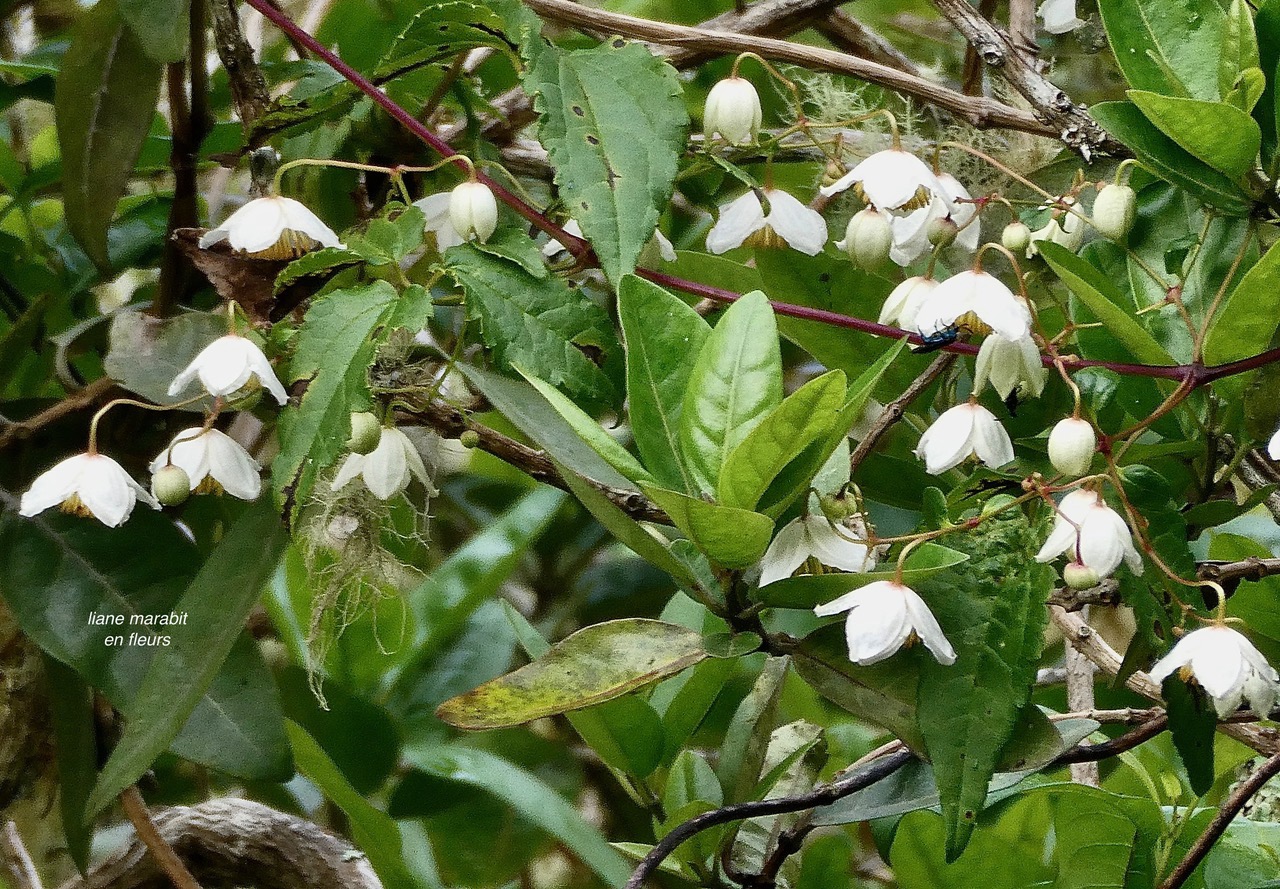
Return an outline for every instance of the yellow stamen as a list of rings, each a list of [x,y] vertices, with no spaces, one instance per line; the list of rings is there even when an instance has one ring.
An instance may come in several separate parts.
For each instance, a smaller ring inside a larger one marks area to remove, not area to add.
[[[73,493],[59,505],[59,509],[64,513],[85,518],[94,518],[93,514],[83,502],[77,493]]]

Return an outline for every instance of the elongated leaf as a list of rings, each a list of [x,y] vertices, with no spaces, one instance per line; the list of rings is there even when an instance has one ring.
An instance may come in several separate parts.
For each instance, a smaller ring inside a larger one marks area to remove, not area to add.
[[[836,370],[811,380],[779,404],[730,452],[722,468],[718,485],[719,501],[728,506],[752,510],[784,468],[814,443],[829,438],[845,400],[846,383],[844,373]]]
[[[1274,244],[1228,294],[1212,320],[1204,343],[1204,357],[1208,364],[1224,363],[1255,355],[1269,348],[1280,322],[1280,289],[1275,286],[1276,277],[1280,272],[1280,250]]]
[[[63,198],[68,228],[96,265],[108,268],[107,234],[118,200],[122,197],[153,120],[163,69],[162,65],[148,57],[140,40],[120,15],[115,0],[100,0],[79,22],[58,74],[55,109],[62,162]]]
[[[1219,91],[1225,98],[1236,85],[1242,75],[1251,69],[1260,69],[1261,65],[1258,40],[1256,35],[1252,11],[1246,0],[1231,0],[1224,23],[1222,51],[1219,66]],[[1250,111],[1253,106],[1249,105],[1244,111]]]
[[[1001,751],[1017,729],[1019,712],[1029,698],[1043,642],[1043,630],[1048,616],[1043,602],[1055,578],[1052,569],[1034,562],[1034,538],[1023,515],[991,520],[975,532],[957,539],[954,545],[971,556],[963,571],[936,575],[921,582],[916,589],[934,612],[957,652],[957,663],[945,666],[928,657],[922,658],[919,688],[919,725],[926,751],[937,775],[947,833],[947,859],[954,860],[966,846],[982,807]]]
[[[168,628],[173,644],[159,649],[151,662],[137,694],[124,711],[127,718],[124,734],[102,770],[88,804],[88,812],[97,813],[137,780],[174,739],[202,697],[217,679],[219,670],[243,631],[244,621],[279,560],[286,538],[277,515],[267,502],[249,508],[231,528],[174,608],[187,616],[187,623]],[[258,688],[242,688],[235,691],[258,697],[275,693]],[[264,707],[260,719],[270,720],[270,710]],[[272,748],[262,750],[264,756],[274,756]],[[288,765],[277,761],[277,770]]]
[[[760,777],[771,734],[776,722],[780,696],[789,665],[789,659],[785,657],[772,657],[767,660],[750,693],[743,699],[727,729],[718,768],[718,777],[725,792],[723,797],[729,802],[741,802],[749,798]]]
[[[355,845],[364,853],[386,889],[417,889],[417,884],[405,867],[401,836],[395,822],[385,813],[373,807],[349,782],[316,741],[299,725],[291,721],[285,724],[299,772],[315,784],[347,817]]]
[[[1166,679],[1162,687],[1162,694],[1166,703],[1172,740],[1187,773],[1192,790],[1198,795],[1206,794],[1212,786],[1215,778],[1214,759],[1214,738],[1218,719],[1212,703],[1202,689],[1190,687],[1175,673]]]
[[[373,72],[376,79],[384,80],[473,46],[488,46],[501,47],[505,45],[501,35],[505,29],[501,17],[489,8],[469,0],[428,0],[413,7],[419,10],[406,28],[394,41]]]
[[[847,592],[877,581],[893,579],[897,573],[892,567],[884,570],[857,573],[834,573],[819,575],[806,575],[780,580],[762,587],[757,591],[756,599],[762,603],[774,607],[811,609],[817,605],[831,601]],[[934,574],[968,561],[968,554],[928,541],[918,546],[909,554],[902,573],[902,581],[909,586]]]
[[[700,490],[713,492],[727,456],[782,398],[781,359],[775,317],[764,294],[758,291],[742,297],[728,309],[703,345],[689,378],[680,422],[682,459]]]
[[[1211,167],[1237,180],[1243,178],[1256,164],[1261,141],[1261,132],[1258,125],[1246,111],[1224,103],[1165,96],[1142,90],[1129,90],[1127,96],[1159,130],[1188,152]]]
[[[1138,159],[1155,174],[1209,204],[1233,215],[1244,215],[1249,209],[1249,198],[1231,179],[1194,157],[1157,129],[1136,106],[1128,102],[1103,102],[1090,107],[1090,114],[1105,128],[1133,150]]]
[[[404,753],[410,764],[430,775],[474,787],[501,799],[527,819],[557,839],[563,847],[593,871],[609,886],[622,886],[632,871],[625,858],[607,843],[596,828],[586,822],[576,808],[533,774],[487,751],[458,745],[450,745],[425,749],[410,748]]]
[[[1053,270],[1079,300],[1105,325],[1107,330],[1128,349],[1135,358],[1142,362],[1160,365],[1173,365],[1177,363],[1146,329],[1124,307],[1128,299],[1117,290],[1114,283],[1088,262],[1060,245],[1045,241],[1038,244],[1041,254]]]
[[[646,619],[624,619],[591,626],[572,634],[534,662],[442,704],[437,712],[440,718],[460,729],[479,730],[522,724],[541,717],[576,710],[606,701],[689,667],[707,656],[700,634],[672,624]]]
[[[721,565],[732,568],[746,568],[758,562],[768,546],[774,527],[773,521],[767,516],[746,510],[722,506],[676,492],[642,484],[645,494],[666,512],[676,526],[682,531],[711,559]]]
[[[74,670],[52,657],[44,655],[44,667],[49,689],[50,712],[55,741],[59,784],[59,809],[68,852],[81,874],[87,873],[93,832],[85,818],[85,811],[89,793],[97,776],[98,755],[91,689]]]
[[[183,59],[187,50],[190,15],[190,0],[118,0],[121,15],[148,56],[157,63],[171,63]]]
[[[1100,0],[1099,10],[1118,65],[1132,87],[1174,96],[1187,96],[1207,100],[1219,99],[1218,74],[1225,14],[1217,0]]]
[[[642,46],[616,38],[594,48],[564,52],[546,47],[524,77],[525,90],[536,95],[535,106],[540,116],[539,138],[548,151],[561,197],[593,247],[608,278],[616,285],[633,270],[642,249],[653,234],[661,211],[671,197],[679,156],[685,147],[688,119],[675,71]]]
[[[646,465],[662,485],[691,494],[695,489],[693,479],[684,467],[680,451],[680,421],[688,381],[696,359],[710,333],[710,327],[702,317],[684,302],[656,285],[634,276],[624,278],[618,292],[618,313],[625,340],[627,392],[631,423],[637,447]]]
[[[603,355],[606,362],[612,350],[613,330],[605,311],[578,292],[571,290],[559,277],[535,278],[518,264],[477,250],[469,244],[451,248],[447,254],[450,271],[464,290],[470,316],[479,319],[485,341],[503,365],[516,365],[590,405],[612,404],[618,399],[614,383],[587,353],[589,349]]]

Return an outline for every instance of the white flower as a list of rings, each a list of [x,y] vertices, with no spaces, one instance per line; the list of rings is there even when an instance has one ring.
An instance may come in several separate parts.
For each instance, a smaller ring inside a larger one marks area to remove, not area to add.
[[[303,204],[290,198],[279,196],[268,196],[251,200],[225,220],[220,226],[205,233],[198,243],[203,249],[226,240],[232,248],[266,259],[284,259],[296,257],[316,247],[343,247],[336,234]]]
[[[1038,562],[1048,562],[1066,552],[1073,562],[1078,562],[1095,571],[1101,579],[1110,576],[1123,560],[1134,574],[1141,574],[1144,570],[1142,560],[1134,545],[1129,527],[1121,516],[1107,505],[1099,493],[1089,490],[1079,489],[1066,495],[1058,505],[1054,527],[1036,557]]]
[[[1027,304],[997,278],[984,271],[967,269],[943,281],[921,305],[913,324],[916,331],[924,336],[933,335],[954,325],[980,329],[984,325],[1011,342],[1021,340],[1029,336],[1031,317]]]
[[[752,83],[744,78],[731,76],[716,83],[708,93],[704,113],[704,134],[709,141],[717,132],[730,145],[742,145],[754,142],[762,123],[762,111],[759,95]]]
[[[765,188],[761,192],[769,204],[769,213],[765,213],[760,194],[754,188],[732,202],[721,206],[719,219],[707,234],[706,247],[712,254],[721,254],[749,242],[756,246],[771,247],[781,246],[783,242],[797,250],[811,256],[821,252],[827,240],[826,222],[821,215],[781,189]]]
[[[976,359],[973,391],[977,393],[981,392],[985,384],[989,383],[1002,400],[1007,400],[1016,389],[1022,387],[1029,396],[1038,397],[1043,390],[1047,377],[1047,372],[1041,361],[1039,349],[1030,335],[1010,341],[996,332],[984,338]]]
[[[1043,0],[1036,13],[1043,19],[1045,31],[1052,34],[1061,34],[1069,32],[1081,26],[1084,22],[1076,16],[1076,0]]]
[[[949,220],[959,229],[952,247],[971,253],[977,249],[981,230],[980,222],[975,219],[977,209],[967,189],[948,172],[937,175],[938,188],[927,206],[893,219],[893,246],[890,255],[894,262],[905,267],[932,249],[929,237],[930,228],[940,220]]]
[[[232,438],[219,430],[194,427],[178,433],[169,446],[150,463],[150,471],[154,474],[169,464],[183,469],[188,477],[191,490],[196,493],[216,493],[223,491],[237,498],[252,501],[259,496],[261,489],[260,466],[249,453]]]
[[[1280,675],[1245,636],[1226,626],[1211,625],[1192,631],[1179,640],[1170,652],[1154,664],[1150,672],[1151,678],[1160,684],[1177,670],[1184,681],[1193,678],[1213,700],[1219,717],[1225,718],[1236,711],[1245,698],[1257,715],[1266,717],[1275,704],[1280,684]]]
[[[475,239],[481,242],[486,242],[496,229],[498,218],[498,209],[495,196],[488,186],[478,181],[466,181],[457,186],[450,192],[449,213],[451,223],[457,233],[465,240]]]
[[[1269,441],[1267,449],[1268,454],[1272,460],[1280,460],[1280,428],[1278,428]]]
[[[452,247],[462,244],[465,240],[454,227],[450,211],[451,192],[441,192],[416,200],[413,205],[423,211],[425,218],[424,231],[434,236],[437,251],[442,253]]]
[[[1077,417],[1068,417],[1058,422],[1050,433],[1047,449],[1051,464],[1061,473],[1074,477],[1085,475],[1088,471],[1097,447],[1097,440],[1092,424]]]
[[[896,147],[869,155],[841,178],[820,190],[823,196],[829,197],[842,192],[853,186],[861,197],[877,209],[890,211],[907,210],[927,206],[933,195],[943,192],[938,179],[928,166],[912,154]]]
[[[864,666],[874,664],[884,660],[915,639],[921,640],[939,663],[949,665],[955,662],[956,654],[937,621],[922,598],[906,585],[892,581],[877,581],[843,595],[831,602],[815,607],[815,614],[825,617],[848,611],[845,627],[849,658],[853,663]]]
[[[1037,243],[1041,241],[1049,241],[1059,245],[1072,252],[1078,250],[1083,243],[1085,232],[1085,221],[1076,213],[1065,210],[1055,210],[1046,225],[1031,234],[1031,239],[1026,251],[1026,258],[1032,258],[1039,254]],[[1070,198],[1062,198],[1063,203],[1072,208],[1076,202]]]
[[[169,396],[176,396],[188,387],[191,381],[197,378],[211,396],[232,396],[254,381],[267,389],[282,406],[287,400],[287,394],[262,351],[250,339],[232,334],[215,340],[203,349],[173,381],[168,390]]]
[[[867,207],[855,214],[849,221],[844,239],[836,243],[837,248],[846,252],[857,266],[869,271],[879,270],[891,256],[894,234],[890,216],[871,207]]]
[[[384,427],[377,447],[367,455],[349,454],[341,466],[332,484],[332,490],[339,491],[360,475],[367,489],[380,500],[387,500],[404,490],[415,475],[433,496],[436,492],[418,451],[402,431],[394,427]]]
[[[138,500],[158,509],[160,505],[149,492],[128,475],[114,459],[98,453],[84,453],[65,459],[35,479],[31,487],[22,495],[19,512],[24,516],[34,516],[53,506],[58,506],[62,511],[86,517],[96,518],[109,527],[117,527],[126,521]]]
[[[668,262],[675,262],[677,257],[673,244],[659,229],[655,229],[654,233],[643,249],[638,264],[642,266],[651,266],[655,264],[653,253],[662,260]],[[551,239],[542,249],[543,255],[549,259],[566,250],[559,240]],[[576,220],[570,219],[562,227],[565,233],[579,238],[583,237],[582,229]]]
[[[930,277],[914,276],[897,285],[886,299],[878,319],[881,324],[894,324],[905,329],[914,329],[914,323],[920,308],[938,286],[938,282]]]
[[[789,577],[811,557],[824,565],[848,572],[863,572],[875,567],[876,557],[866,544],[850,539],[865,535],[865,525],[852,521],[849,526],[838,530],[822,512],[816,511],[792,521],[779,531],[761,560],[762,573],[759,584],[763,586]]]
[[[949,409],[939,416],[921,437],[915,455],[925,460],[927,473],[936,475],[954,468],[973,454],[989,468],[996,469],[1010,463],[1015,457],[1010,438],[997,419],[989,410],[973,402],[965,402]]]
[[[1095,229],[1106,238],[1117,241],[1123,241],[1132,228],[1136,219],[1136,194],[1130,186],[1110,182],[1099,191],[1094,203],[1091,216]]]

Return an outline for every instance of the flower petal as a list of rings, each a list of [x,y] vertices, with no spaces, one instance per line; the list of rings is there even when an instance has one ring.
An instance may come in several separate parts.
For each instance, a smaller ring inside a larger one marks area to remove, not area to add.
[[[789,577],[800,567],[809,556],[808,536],[803,518],[797,518],[786,525],[777,533],[761,560],[761,576],[759,582],[760,587]]]
[[[113,459],[102,454],[87,455],[79,479],[76,491],[86,509],[96,518],[109,527],[118,527],[129,517],[136,502],[136,494],[124,469]]]
[[[975,405],[973,426],[970,438],[974,452],[988,468],[997,469],[1013,461],[1014,457],[1014,449],[1008,433],[993,414],[985,408]]]
[[[29,489],[22,495],[19,511],[20,515],[28,517],[36,515],[44,510],[61,504],[75,493],[82,473],[89,464],[85,462],[91,455],[79,454],[61,461],[36,478]]]
[[[219,430],[211,429],[207,434],[208,442],[206,448],[211,475],[231,496],[250,501],[256,500],[261,491],[261,480],[258,463],[242,446],[229,436]]]
[[[906,610],[914,630],[926,647],[934,656],[938,662],[944,665],[952,665],[956,659],[956,652],[945,636],[936,618],[921,597],[913,590],[904,587],[903,596]]]
[[[927,473],[937,475],[960,464],[972,451],[971,437],[975,421],[974,407],[967,402],[951,408],[940,415],[921,437],[915,455],[925,460]]]
[[[707,234],[706,245],[708,251],[714,254],[722,254],[743,244],[749,236],[763,227],[765,218],[762,205],[754,190],[749,190],[739,198],[721,207],[719,219]]]
[[[780,189],[768,189],[765,194],[770,204],[770,212],[765,222],[794,249],[811,256],[821,253],[828,238],[826,222],[820,213],[806,206],[792,195]]]

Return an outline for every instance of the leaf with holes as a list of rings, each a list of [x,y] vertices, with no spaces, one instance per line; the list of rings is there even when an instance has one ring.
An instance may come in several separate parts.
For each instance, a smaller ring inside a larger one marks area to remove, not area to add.
[[[617,285],[634,267],[672,193],[679,157],[685,147],[688,117],[675,71],[642,46],[617,38],[595,48],[565,52],[545,47],[524,75],[525,90],[536,97],[535,106],[540,116],[540,140],[547,148],[563,202],[591,243],[609,280]]]

